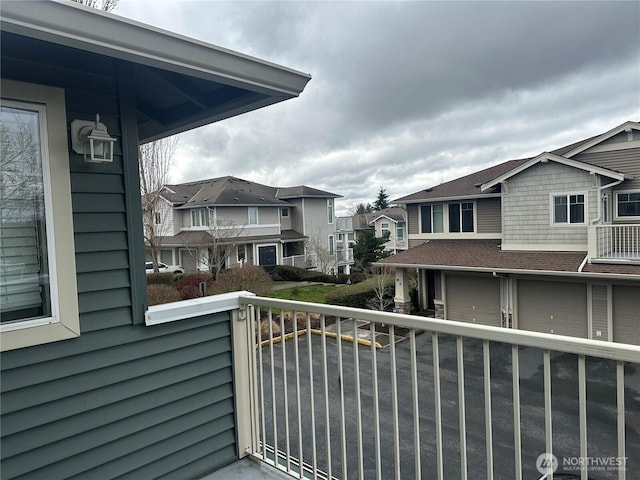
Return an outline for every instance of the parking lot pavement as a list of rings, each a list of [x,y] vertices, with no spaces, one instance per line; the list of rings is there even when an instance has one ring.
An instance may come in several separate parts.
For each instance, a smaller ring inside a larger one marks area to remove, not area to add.
[[[365,478],[375,478],[376,468],[380,468],[383,478],[394,478],[395,471],[393,406],[390,353],[388,348],[376,349],[377,393],[373,384],[372,350],[358,345],[359,386],[356,382],[355,368],[356,358],[353,344],[342,341],[343,375],[339,371],[337,340],[326,338],[327,349],[329,440],[327,444],[321,336],[301,337],[298,348],[300,388],[297,392],[294,342],[286,341],[287,406],[284,400],[282,345],[274,346],[273,352],[276,436],[273,427],[270,348],[262,349],[264,384],[266,441],[282,450],[287,441],[284,429],[285,407],[289,414],[289,443],[292,455],[297,457],[299,452],[298,417],[302,434],[302,450],[307,461],[313,456],[312,422],[316,424],[315,453],[319,468],[327,472],[329,466],[327,445],[331,444],[331,472],[338,478],[358,478],[361,467]],[[494,479],[514,479],[513,423],[511,346],[491,343],[491,382]],[[587,358],[588,432],[589,457],[617,457],[615,366],[613,362]],[[520,403],[524,479],[537,479],[536,458],[545,451],[542,351],[521,347]],[[558,458],[579,457],[579,436],[577,360],[573,355],[552,354],[552,387],[553,449]],[[469,478],[486,478],[486,469],[484,392],[482,370],[482,342],[473,340],[464,340],[466,447]],[[456,346],[454,338],[441,336],[439,342],[444,478],[460,478],[460,437],[459,432]],[[419,410],[420,460],[423,478],[433,478],[436,468],[435,409],[431,334],[416,335]],[[409,340],[396,343],[397,399],[401,479],[415,478],[414,430]],[[628,365],[628,385],[625,395],[628,472],[640,472],[640,383],[636,365]],[[342,454],[340,400],[341,392],[344,396],[346,458]],[[308,341],[311,341],[314,411],[311,410],[312,386],[309,380]],[[376,410],[378,414],[381,464],[376,467]],[[589,477],[597,480],[618,478],[616,471],[594,473]],[[363,453],[360,466],[359,450]]]

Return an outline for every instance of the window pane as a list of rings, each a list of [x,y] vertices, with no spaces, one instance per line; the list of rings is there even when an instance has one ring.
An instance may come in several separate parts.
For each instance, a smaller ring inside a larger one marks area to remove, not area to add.
[[[567,223],[568,219],[567,214],[567,197],[563,196],[561,197],[554,197],[554,223]]]
[[[256,207],[249,207],[249,224],[258,224],[258,211]]]
[[[0,318],[2,322],[7,322],[51,316],[49,277],[48,273],[45,205],[39,123],[39,113],[31,110],[2,106],[0,117],[0,228]]]
[[[462,232],[474,232],[473,206],[473,202],[467,202],[461,204],[462,210]]]
[[[571,195],[569,201],[570,201],[569,208],[569,215],[570,223],[584,223],[584,195]]]
[[[421,233],[432,233],[431,218],[431,206],[427,205],[421,207]]]
[[[444,209],[442,204],[438,204],[433,206],[433,233],[444,233],[444,214],[443,216]]]
[[[404,240],[404,227],[402,226],[397,226],[396,233],[396,235],[397,239],[401,241]]]
[[[640,191],[639,193],[618,194],[618,216],[640,216]]]
[[[460,204],[449,204],[449,232],[460,232]]]

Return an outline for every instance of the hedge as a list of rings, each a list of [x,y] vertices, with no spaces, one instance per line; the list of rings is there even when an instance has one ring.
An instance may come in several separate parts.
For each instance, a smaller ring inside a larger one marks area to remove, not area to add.
[[[376,297],[375,289],[376,285],[375,279],[370,279],[359,283],[337,288],[333,291],[328,293],[325,298],[326,303],[330,304],[358,308],[367,308],[367,301]],[[386,287],[393,289],[395,282],[394,277],[389,277],[386,282]]]
[[[147,285],[157,284],[168,285],[170,286],[174,284],[176,278],[174,274],[169,272],[163,273],[150,273],[146,275]]]

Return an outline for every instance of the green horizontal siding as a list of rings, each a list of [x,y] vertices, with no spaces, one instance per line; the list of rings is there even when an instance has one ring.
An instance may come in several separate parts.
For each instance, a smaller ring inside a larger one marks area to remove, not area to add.
[[[144,301],[143,245],[137,167],[137,112],[127,83],[132,73],[126,65],[97,56],[2,32],[3,77],[65,88],[68,124],[74,119],[93,120],[97,112],[116,141],[114,162],[107,164],[86,164],[82,156],[69,151],[74,237],[81,335],[77,338],[2,353],[0,365],[0,455],[2,479],[125,478],[192,478],[233,461],[237,456],[232,365],[230,315],[225,313],[146,328],[143,322]]]

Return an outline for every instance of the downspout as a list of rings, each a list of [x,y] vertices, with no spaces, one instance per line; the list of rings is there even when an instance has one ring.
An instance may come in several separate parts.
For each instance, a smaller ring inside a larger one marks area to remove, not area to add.
[[[502,321],[501,325],[504,325],[505,328],[513,328],[512,303],[512,293],[510,280],[510,276],[506,274],[499,274],[494,271],[493,276],[494,278],[498,278],[505,281],[505,304],[503,310],[501,304],[502,316]]]

